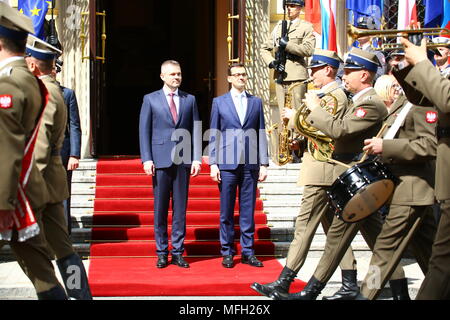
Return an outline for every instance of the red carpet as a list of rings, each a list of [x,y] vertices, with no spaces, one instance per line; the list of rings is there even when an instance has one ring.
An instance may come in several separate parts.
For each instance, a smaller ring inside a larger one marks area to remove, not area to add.
[[[263,207],[262,200],[258,199],[255,214],[256,227],[255,234],[255,253],[264,263],[264,268],[256,268],[240,263],[239,229],[238,225],[239,209],[237,205],[235,213],[236,230],[235,235],[238,253],[235,257],[235,268],[227,269],[221,266],[219,235],[219,223],[220,197],[217,185],[209,178],[209,167],[204,161],[201,176],[191,179],[189,197],[184,258],[190,263],[190,268],[186,269],[171,265],[163,269],[156,268],[156,252],[153,225],[153,195],[151,177],[143,174],[140,159],[116,158],[114,159],[100,159],[97,164],[96,192],[94,209],[89,277],[92,292],[94,296],[200,296],[259,295],[249,287],[252,282],[266,283],[274,281],[283,268],[274,255],[274,248]],[[291,291],[300,291],[305,284],[298,280],[291,286]],[[169,211],[169,224],[172,217]]]

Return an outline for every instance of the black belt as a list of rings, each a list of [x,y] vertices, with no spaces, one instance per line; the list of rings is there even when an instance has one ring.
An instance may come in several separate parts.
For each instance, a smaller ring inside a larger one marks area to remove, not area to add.
[[[437,127],[436,130],[436,134],[438,141],[441,138],[449,138],[450,136],[450,127]]]

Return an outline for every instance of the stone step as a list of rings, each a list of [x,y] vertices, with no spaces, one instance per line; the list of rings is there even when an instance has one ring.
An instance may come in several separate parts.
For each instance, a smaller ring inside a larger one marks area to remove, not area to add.
[[[79,163],[79,166],[77,170],[96,170],[97,160],[95,159],[81,159]]]
[[[323,254],[323,250],[325,246],[325,242],[321,241],[313,241],[310,248],[308,252],[308,256],[319,256],[319,257]],[[275,251],[275,255],[280,255],[278,256],[286,257],[289,249],[290,244],[289,240],[285,242],[274,242]],[[351,245],[354,252],[362,252],[371,254],[370,250],[364,242],[357,241],[353,241]],[[313,253],[317,253],[319,255],[313,255]]]
[[[71,188],[72,195],[83,194],[95,194],[95,183],[72,183],[72,190]]]
[[[269,208],[282,208],[287,207],[296,208],[300,208],[300,201],[299,197],[295,196],[288,195],[284,195],[281,197],[280,195],[280,198],[276,198],[276,200],[270,200],[266,198],[267,199],[263,201],[265,211],[269,211]]]
[[[89,256],[90,254],[90,244],[88,243],[77,243],[73,242],[73,247],[75,251],[75,252],[79,254],[81,258],[85,258]],[[16,260],[16,259],[9,245],[4,245],[0,250],[0,261],[11,261]]]
[[[73,175],[72,180],[72,185],[76,184],[77,183],[88,183],[96,185],[95,184],[96,178],[91,174],[93,173],[86,173],[80,172],[76,175]]]
[[[298,177],[293,175],[268,175],[266,180],[264,182],[263,186],[268,185],[275,183],[285,184],[289,183],[290,184],[297,183]]]

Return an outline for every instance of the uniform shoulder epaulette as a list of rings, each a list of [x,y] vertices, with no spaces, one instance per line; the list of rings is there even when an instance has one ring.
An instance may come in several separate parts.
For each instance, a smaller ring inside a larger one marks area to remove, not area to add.
[[[11,67],[8,67],[4,68],[4,69],[0,71],[0,77],[7,76],[7,77],[11,76],[13,68]]]

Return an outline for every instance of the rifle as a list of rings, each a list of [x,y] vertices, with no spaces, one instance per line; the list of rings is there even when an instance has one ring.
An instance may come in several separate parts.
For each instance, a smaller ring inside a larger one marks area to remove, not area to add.
[[[281,66],[285,67],[287,57],[286,48],[284,47],[279,47],[275,55],[275,60],[277,61],[278,65],[283,65]],[[286,5],[285,0],[283,0],[283,6],[284,14],[281,27],[281,38],[285,38],[288,39],[287,21],[286,18]],[[281,84],[286,77],[287,75],[288,74],[284,71],[281,72],[280,71],[276,80],[276,83]]]

